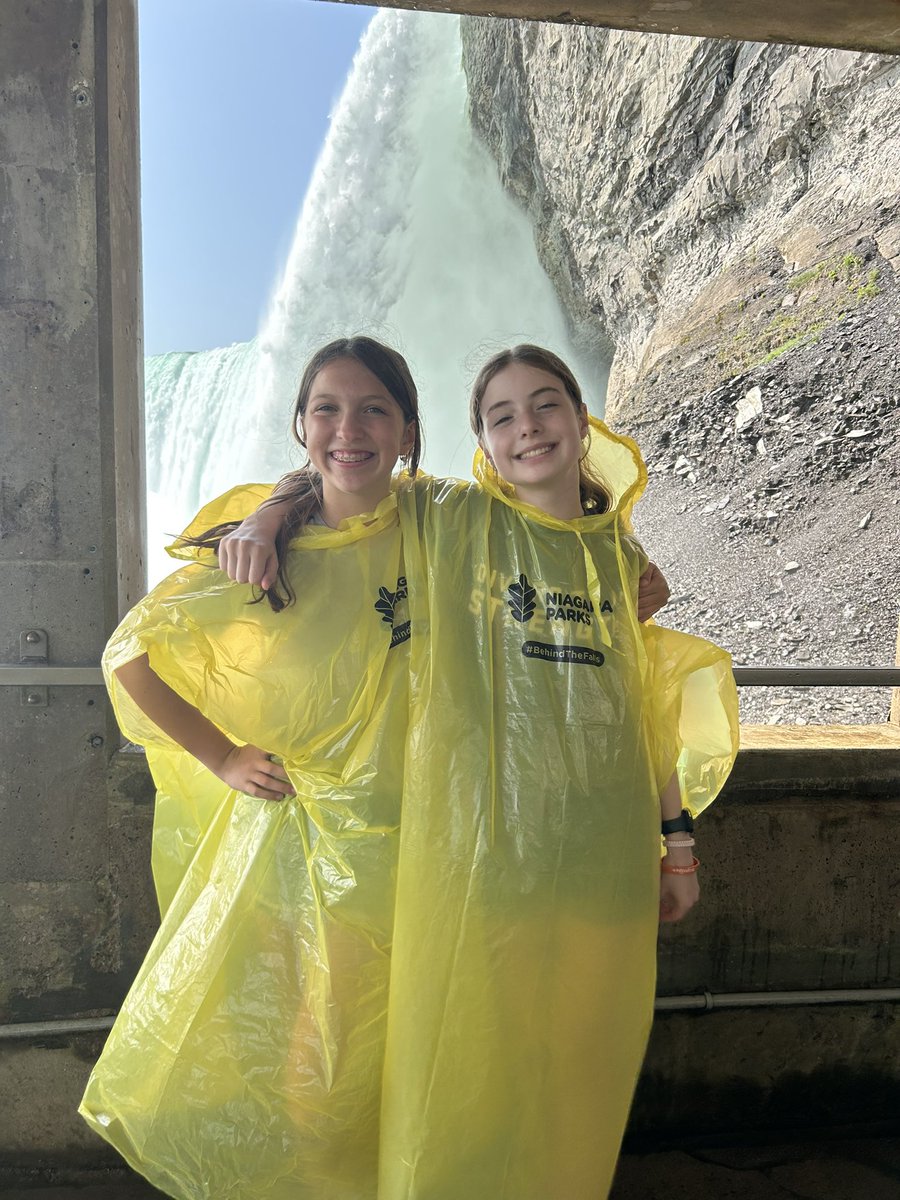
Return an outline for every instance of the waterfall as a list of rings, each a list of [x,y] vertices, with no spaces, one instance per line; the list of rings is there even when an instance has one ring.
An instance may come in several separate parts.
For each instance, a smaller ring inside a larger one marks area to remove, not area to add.
[[[200,504],[238,481],[273,479],[297,462],[288,429],[291,406],[302,365],[311,350],[334,337],[360,332],[387,340],[405,354],[419,386],[426,429],[426,470],[468,476],[474,443],[467,425],[467,389],[481,360],[499,347],[527,339],[548,346],[572,364],[595,411],[601,412],[608,365],[571,345],[565,315],[539,262],[530,221],[503,189],[492,159],[473,135],[466,114],[466,83],[461,64],[458,17],[383,9],[374,17],[362,39],[301,209],[292,247],[258,336],[247,343],[196,354],[174,353],[148,358],[146,378],[151,581],[168,569],[161,547],[165,534],[183,526]]]

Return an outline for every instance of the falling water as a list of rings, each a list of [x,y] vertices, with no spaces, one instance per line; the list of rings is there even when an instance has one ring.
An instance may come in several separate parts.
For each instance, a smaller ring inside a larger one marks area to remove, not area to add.
[[[457,17],[385,10],[375,15],[361,42],[301,210],[291,251],[259,334],[250,342],[199,354],[171,353],[147,362],[147,424],[151,579],[165,571],[164,532],[180,528],[202,502],[241,480],[274,479],[296,461],[288,430],[290,407],[303,362],[313,348],[334,337],[363,331],[396,345],[407,356],[422,395],[427,437],[426,467],[434,473],[468,475],[473,443],[467,427],[466,390],[480,360],[500,346],[527,339],[553,348],[576,367],[596,411],[602,411],[607,365],[571,346],[564,313],[539,262],[529,220],[502,188],[494,162],[472,133],[467,116]]]

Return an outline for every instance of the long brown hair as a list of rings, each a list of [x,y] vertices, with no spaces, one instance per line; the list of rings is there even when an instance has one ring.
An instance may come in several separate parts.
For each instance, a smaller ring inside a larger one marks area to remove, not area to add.
[[[473,385],[470,398],[470,424],[477,438],[481,443],[484,429],[481,407],[486,389],[495,376],[510,365],[518,363],[542,370],[559,379],[580,417],[584,403],[580,387],[573,373],[563,360],[550,351],[532,344],[521,344],[494,354],[480,369]],[[592,514],[608,512],[612,505],[611,493],[605,483],[590,470],[584,453],[579,466],[579,486],[582,509]]]
[[[332,341],[315,352],[305,366],[292,413],[292,434],[300,446],[306,448],[300,432],[300,424],[306,412],[312,387],[318,373],[327,365],[338,360],[351,359],[361,364],[377,378],[400,407],[405,423],[414,423],[414,446],[404,459],[409,476],[416,476],[423,448],[423,439],[417,389],[406,361],[398,351],[370,337],[359,335]],[[295,596],[284,569],[286,551],[291,539],[321,511],[323,501],[321,476],[308,459],[299,469],[284,476],[266,504],[291,502],[275,541],[278,569],[275,585],[255,598],[254,604],[266,599],[276,613],[294,602]],[[180,539],[183,544],[217,550],[223,537],[238,527],[239,521],[218,524],[197,536]]]

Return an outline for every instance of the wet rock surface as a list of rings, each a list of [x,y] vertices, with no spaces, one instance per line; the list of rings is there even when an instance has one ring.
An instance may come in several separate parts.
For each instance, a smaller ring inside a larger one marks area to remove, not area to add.
[[[464,18],[462,29],[472,122],[496,159],[501,179],[531,215],[541,257],[584,347],[612,361],[605,412],[612,427],[636,436],[650,468],[650,487],[636,514],[637,531],[670,580],[674,596],[662,620],[725,644],[739,665],[894,665],[896,649],[900,564],[898,364],[900,357],[900,203],[895,166],[900,159],[900,61],[875,55]],[[877,723],[889,717],[889,689],[742,689],[742,719],[770,723]]]
[[[864,321],[851,313],[813,345],[799,348],[697,395],[656,397],[655,407],[618,425],[637,439],[648,463],[649,488],[636,513],[637,531],[670,580],[673,596],[660,622],[700,633],[728,647],[739,665],[813,665],[884,666],[894,663],[900,590],[900,406],[897,401],[900,321],[895,286],[873,301]],[[760,723],[876,723],[889,719],[889,689],[743,689],[742,719]]]

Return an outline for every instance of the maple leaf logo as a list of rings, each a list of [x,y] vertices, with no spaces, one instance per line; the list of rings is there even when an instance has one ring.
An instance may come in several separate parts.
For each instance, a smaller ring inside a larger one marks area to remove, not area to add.
[[[394,617],[394,610],[397,597],[397,594],[383,586],[379,588],[379,599],[375,602],[374,607],[382,616],[382,621],[392,625]]]
[[[526,574],[520,574],[518,581],[511,584],[507,591],[508,598],[507,602],[515,619],[520,622],[524,623],[530,620],[535,611],[536,590],[529,583]]]

